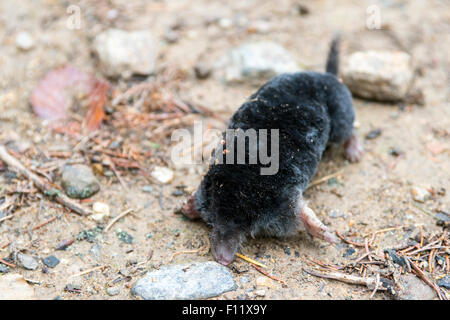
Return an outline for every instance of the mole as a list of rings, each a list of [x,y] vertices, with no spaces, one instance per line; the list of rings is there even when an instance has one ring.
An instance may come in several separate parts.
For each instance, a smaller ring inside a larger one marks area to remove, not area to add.
[[[210,236],[211,252],[216,260],[225,266],[233,261],[237,251],[247,237],[265,236],[284,237],[292,235],[304,228],[311,236],[333,243],[337,242],[334,234],[325,226],[308,206],[302,195],[309,181],[315,173],[322,154],[328,145],[343,145],[344,157],[351,162],[358,162],[364,152],[353,131],[354,113],[351,93],[338,77],[339,45],[339,36],[335,36],[331,43],[326,66],[326,72],[305,72],[287,73],[276,76],[267,82],[245,101],[232,116],[223,138],[212,154],[210,166],[196,191],[182,203],[180,210],[189,219],[201,219],[211,227]],[[276,169],[270,172],[267,161],[259,151],[263,148],[269,150],[271,159],[278,163],[269,165]],[[239,132],[244,133],[243,148],[235,150],[239,143]],[[252,141],[250,131],[260,134]]]

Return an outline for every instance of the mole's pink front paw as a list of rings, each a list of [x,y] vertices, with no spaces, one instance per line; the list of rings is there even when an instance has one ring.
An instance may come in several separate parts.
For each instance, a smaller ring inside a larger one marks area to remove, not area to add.
[[[344,155],[347,160],[353,163],[358,162],[361,158],[363,154],[363,149],[361,145],[359,143],[357,139],[353,134],[347,141],[344,146],[345,150],[345,151]]]
[[[194,208],[194,194],[192,194],[188,199],[184,201],[179,210],[183,215],[192,220],[200,218],[199,214]]]
[[[300,218],[306,230],[311,236],[319,238],[333,244],[337,242],[337,240],[333,233],[322,223],[316,215],[313,210],[306,206],[304,206],[300,213]]]

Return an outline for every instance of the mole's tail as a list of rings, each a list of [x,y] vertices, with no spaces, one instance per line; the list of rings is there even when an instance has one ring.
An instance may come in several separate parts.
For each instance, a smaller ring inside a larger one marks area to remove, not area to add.
[[[339,58],[339,52],[340,36],[339,34],[335,36],[334,36],[333,40],[332,40],[327,60],[326,68],[326,72],[333,74],[337,76],[338,72]]]

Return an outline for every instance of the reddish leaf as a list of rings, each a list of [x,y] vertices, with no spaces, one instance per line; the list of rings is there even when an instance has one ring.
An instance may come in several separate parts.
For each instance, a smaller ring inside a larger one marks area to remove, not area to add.
[[[85,124],[88,130],[91,131],[98,129],[103,119],[105,114],[103,108],[105,102],[106,92],[109,86],[105,82],[101,81],[97,81],[93,87],[90,93],[88,103],[88,108],[85,119]]]
[[[74,99],[79,99],[83,97],[87,97],[88,107],[86,114],[86,126],[90,131],[98,128],[104,116],[103,110],[103,106],[105,102],[105,97],[108,86],[105,82],[96,79],[92,76],[82,72],[69,65],[68,65],[49,71],[33,90],[30,96],[30,102],[35,113],[40,117],[48,120],[63,119],[67,118]]]

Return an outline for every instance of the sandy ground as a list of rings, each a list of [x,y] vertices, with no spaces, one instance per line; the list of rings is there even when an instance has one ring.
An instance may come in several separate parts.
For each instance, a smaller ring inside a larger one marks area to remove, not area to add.
[[[448,1],[339,1],[339,7],[331,0],[303,1],[310,10],[308,15],[298,15],[295,1],[185,1],[81,1],[82,25],[78,31],[66,28],[68,1],[45,0],[31,1],[0,1],[0,139],[11,139],[39,150],[48,150],[53,145],[73,146],[73,142],[60,135],[53,134],[33,113],[28,103],[29,92],[46,72],[68,61],[82,70],[99,74],[95,60],[91,54],[92,37],[111,26],[129,30],[150,28],[161,41],[157,64],[170,64],[188,72],[188,77],[183,82],[180,94],[184,99],[204,105],[227,117],[256,89],[250,85],[226,86],[213,78],[201,82],[194,77],[193,66],[198,62],[212,62],[228,49],[245,41],[261,39],[276,41],[289,50],[304,69],[323,70],[329,41],[336,30],[343,32],[342,56],[361,49],[402,49],[411,54],[419,71],[415,83],[425,94],[426,106],[377,103],[354,99],[357,118],[357,133],[367,153],[359,164],[350,164],[344,160],[339,150],[326,151],[315,179],[343,170],[337,179],[308,190],[304,196],[326,224],[343,234],[353,234],[355,239],[370,232],[389,227],[422,224],[424,232],[431,233],[440,231],[433,218],[413,206],[409,188],[414,185],[447,189],[446,195],[438,195],[421,206],[430,211],[450,209],[449,131],[450,125],[449,80],[450,7]],[[39,215],[33,210],[0,224],[0,242],[9,239],[16,249],[27,249],[28,253],[42,258],[53,254],[62,262],[47,274],[18,268],[14,271],[35,282],[36,296],[43,299],[133,299],[128,288],[145,272],[167,264],[211,260],[206,227],[201,223],[187,221],[172,211],[182,199],[171,195],[177,185],[187,185],[189,190],[195,190],[206,168],[205,164],[194,170],[177,170],[174,181],[162,189],[163,210],[158,199],[161,189],[155,185],[153,193],[143,193],[142,186],[150,184],[143,177],[131,172],[122,175],[129,189],[125,192],[114,178],[98,177],[103,187],[92,199],[109,203],[114,217],[129,207],[144,207],[141,211],[131,214],[115,224],[112,230],[97,237],[102,257],[97,261],[88,253],[93,244],[86,241],[77,241],[67,251],[54,251],[54,246],[61,240],[75,236],[81,231],[95,227],[95,222],[69,213],[35,232],[28,232],[31,227],[62,211],[44,197]],[[308,257],[335,264],[349,262],[343,255],[349,247],[342,243],[335,247],[301,234],[289,239],[251,239],[245,245],[241,253],[267,264],[270,273],[287,282],[285,286],[273,281],[273,288],[266,288],[265,299],[367,299],[371,292],[365,288],[312,277],[303,273],[302,268],[308,265]],[[265,34],[249,34],[245,28],[234,27],[223,29],[214,22],[205,28],[205,21],[215,17],[222,18],[245,17],[250,21],[265,19],[271,23],[270,31]],[[243,298],[260,274],[244,261],[238,260],[231,265],[237,284],[242,275],[251,280],[235,291],[221,295],[220,299]],[[381,248],[394,247],[419,229],[414,227],[383,233],[376,237],[375,244]],[[374,2],[380,8],[382,25],[392,32],[366,29],[366,8]],[[30,52],[20,52],[14,44],[15,34],[27,30],[37,42]],[[162,41],[165,30],[176,22],[182,23],[179,42],[169,45]],[[114,231],[119,228],[134,236],[134,244],[125,244],[118,239]],[[434,156],[425,146],[436,142],[446,146],[446,150]],[[73,274],[102,265],[108,268],[85,276],[70,278]],[[68,282],[81,284],[81,294],[63,291]],[[382,128],[382,136],[368,141],[363,137],[374,128]],[[106,294],[106,287],[115,285],[120,288],[120,294],[112,298]],[[118,9],[118,18],[112,22],[104,17],[110,8]],[[404,154],[397,158],[388,154],[391,147],[399,148]],[[202,249],[197,253],[179,254],[169,261],[176,251]],[[36,208],[40,199],[34,195],[27,204]],[[10,246],[1,250],[1,257],[9,255]],[[387,300],[388,295],[378,293],[374,298]],[[0,189],[7,184],[0,172]],[[147,260],[150,250],[153,254],[151,261]]]

